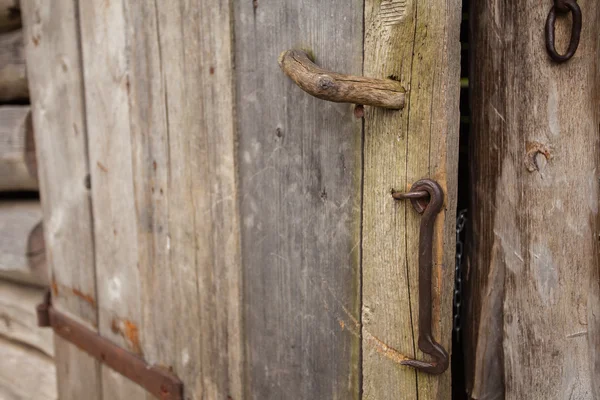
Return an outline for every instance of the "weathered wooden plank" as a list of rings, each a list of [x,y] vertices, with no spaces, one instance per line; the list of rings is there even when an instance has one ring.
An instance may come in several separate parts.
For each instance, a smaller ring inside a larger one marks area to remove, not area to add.
[[[133,1],[81,2],[82,30],[94,205],[97,274],[100,303],[100,332],[116,343],[142,356],[149,362],[171,367],[184,383],[189,398],[242,398],[241,352],[239,233],[235,174],[231,34],[229,9],[212,1],[191,5],[183,1],[157,4]],[[103,398],[144,398],[146,394],[132,383],[107,371],[103,371]]]
[[[17,29],[21,27],[21,20],[19,0],[0,0],[0,33]]]
[[[21,102],[29,99],[29,94],[23,40],[23,32],[20,30],[6,33],[0,35],[0,103],[15,102]]]
[[[54,355],[53,336],[52,331],[47,329],[42,329],[37,326],[37,321],[36,306],[43,301],[46,289],[27,286],[0,280],[0,336],[10,340],[30,347],[36,349],[50,357]]]
[[[459,32],[461,17],[461,4],[459,0],[433,1],[423,0],[401,1],[366,0],[365,5],[365,51],[364,74],[375,77],[392,77],[400,81],[406,89],[407,102],[406,111],[399,112],[370,108],[365,109],[364,189],[363,213],[363,336],[363,399],[449,399],[451,395],[450,371],[436,377],[417,372],[399,363],[406,358],[428,359],[418,349],[418,253],[420,217],[408,202],[397,202],[392,199],[391,190],[407,191],[413,183],[422,178],[433,178],[444,188],[446,201],[445,208],[437,219],[434,238],[433,293],[433,330],[435,339],[450,352],[452,325],[452,299],[454,276],[454,249],[459,117],[459,91],[460,53]]]
[[[359,0],[346,1],[288,0],[234,2],[238,148],[242,226],[242,256],[244,272],[244,311],[246,370],[245,399],[315,399],[359,399],[360,355],[360,286],[361,120],[354,117],[353,106],[327,102],[313,98],[302,91],[279,70],[277,58],[282,51],[292,48],[309,48],[322,68],[357,75],[362,73],[363,2]]]
[[[128,18],[125,0],[107,2],[101,1],[80,1],[80,24],[82,45],[87,119],[94,222],[95,254],[99,312],[98,326],[100,334],[126,349],[141,356],[147,348],[142,349],[145,332],[140,331],[143,321],[140,291],[145,268],[169,268],[165,265],[146,265],[141,263],[137,252],[143,252],[145,243],[140,243],[137,218],[138,212],[147,213],[149,221],[153,221],[152,209],[136,209],[132,142],[136,141],[132,133],[129,94],[132,83],[136,78],[129,69],[131,56],[128,41],[136,39],[128,37]],[[104,399],[117,398],[140,399],[146,397],[145,390],[123,377],[102,366],[102,390]],[[146,225],[151,236],[153,225]],[[140,40],[152,40],[140,34]],[[152,110],[145,110],[149,117],[153,115]],[[135,182],[145,188],[146,182]],[[150,136],[152,132],[143,132]],[[147,93],[154,98],[154,93]],[[161,130],[160,124],[156,129]]]
[[[44,251],[45,250],[42,223],[42,210],[38,200],[23,200],[21,201],[6,201],[0,202],[0,277],[20,282],[41,286],[49,286],[49,280]]]
[[[0,108],[0,191],[10,191],[37,190],[38,186],[37,179],[37,168],[35,156],[35,145],[31,118],[30,107],[26,106],[4,106]]]
[[[52,277],[53,301],[57,308],[87,324],[90,329],[97,329],[97,314],[92,227],[89,187],[89,176],[81,62],[81,53],[79,48],[78,11],[75,0],[58,0],[50,2],[43,0],[22,0],[21,5],[24,24],[28,65],[28,75],[31,86],[32,111],[39,175],[48,263]],[[56,356],[58,379],[66,384],[59,385],[59,397],[64,400],[85,398],[94,400],[100,398],[99,373],[99,364],[81,352],[71,350],[61,341],[56,341]],[[85,385],[75,385],[66,382],[85,382]]]
[[[470,82],[472,86],[472,112],[471,169],[473,184],[470,210],[471,232],[468,272],[469,303],[465,313],[469,390],[472,399],[537,399],[552,398],[592,399],[600,396],[600,288],[598,245],[599,116],[600,72],[597,61],[600,39],[594,22],[600,19],[600,4],[592,0],[578,0],[585,14],[579,50],[571,61],[560,66],[551,61],[544,46],[543,27],[552,2],[492,0],[472,3],[472,43],[474,66]],[[561,18],[557,23],[558,43],[566,44],[570,35],[570,25]]]
[[[36,350],[13,341],[0,337],[0,398],[4,400],[19,400],[23,399],[42,400],[58,400],[55,366],[51,358]]]
[[[235,106],[233,72],[233,38],[230,3],[214,1],[191,3],[179,1],[160,4],[158,8],[162,55],[162,78],[165,83],[168,116],[169,160],[169,179],[168,186],[169,212],[167,248],[171,264],[170,285],[175,289],[170,313],[189,316],[171,333],[175,352],[173,358],[175,370],[188,386],[186,392],[191,398],[243,399],[243,357],[241,313],[241,286],[239,196],[236,184],[236,156]],[[145,290],[147,298],[153,293],[148,286]],[[161,314],[166,319],[171,317],[164,310]]]

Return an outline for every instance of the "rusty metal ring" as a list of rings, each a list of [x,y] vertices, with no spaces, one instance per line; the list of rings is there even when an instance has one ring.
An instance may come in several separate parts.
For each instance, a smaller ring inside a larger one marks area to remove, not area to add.
[[[572,58],[576,52],[579,45],[582,26],[582,13],[579,6],[575,0],[566,0],[561,4],[567,8],[567,14],[570,10],[573,18],[571,37],[567,52],[563,55],[559,54],[555,45],[555,25],[557,12],[562,13],[566,13],[555,5],[552,7],[548,15],[545,28],[546,46],[548,52],[550,56],[555,62],[560,63],[565,62]]]

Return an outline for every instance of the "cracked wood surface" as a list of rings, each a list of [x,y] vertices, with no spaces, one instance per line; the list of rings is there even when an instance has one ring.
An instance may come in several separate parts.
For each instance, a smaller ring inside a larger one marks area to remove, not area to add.
[[[301,89],[315,97],[325,100],[342,103],[350,103],[380,107],[391,109],[400,109],[404,107],[405,101],[404,89],[400,83],[391,79],[380,79],[349,75],[328,71],[317,66],[305,51],[298,50],[289,50],[282,53],[279,58],[280,66],[287,76],[295,82]]]
[[[418,328],[418,249],[420,217],[409,203],[392,200],[391,189],[405,191],[420,178],[430,178],[439,182],[445,192],[446,203],[436,222],[434,243],[433,288],[433,330],[435,338],[451,353],[452,297],[454,283],[455,225],[459,115],[459,91],[460,53],[459,32],[461,17],[461,3],[457,0],[436,1],[416,0],[391,6],[389,1],[367,0],[365,10],[365,48],[364,75],[380,77],[395,76],[406,90],[406,107],[402,112],[367,107],[365,114],[363,235],[363,398],[371,400],[394,399],[449,399],[451,395],[450,370],[440,376],[430,376],[401,365],[396,357],[385,357],[388,348],[412,358],[427,359],[417,348]],[[370,346],[371,337],[376,337],[385,347]]]
[[[464,314],[468,391],[472,399],[544,399],[549,398],[600,399],[600,316],[599,219],[598,214],[600,166],[599,131],[600,68],[597,61],[600,45],[596,21],[600,20],[600,4],[593,0],[578,0],[584,16],[580,45],[573,59],[559,66],[551,61],[544,45],[543,27],[551,5],[534,0],[471,1],[473,67],[470,84],[472,89],[472,113],[471,156],[472,194],[469,216],[471,227],[466,273],[468,293],[463,298],[469,299]],[[557,20],[557,40],[561,49],[566,46],[572,32],[566,18]]]

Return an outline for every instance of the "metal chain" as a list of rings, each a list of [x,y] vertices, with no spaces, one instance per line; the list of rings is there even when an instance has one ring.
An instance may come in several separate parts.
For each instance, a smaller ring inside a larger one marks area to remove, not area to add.
[[[464,246],[463,237],[463,233],[467,219],[467,209],[463,209],[458,214],[456,222],[456,249],[455,272],[454,303],[453,326],[456,336],[457,341],[460,341],[461,326],[461,322],[460,318],[461,314],[462,290],[462,262]]]

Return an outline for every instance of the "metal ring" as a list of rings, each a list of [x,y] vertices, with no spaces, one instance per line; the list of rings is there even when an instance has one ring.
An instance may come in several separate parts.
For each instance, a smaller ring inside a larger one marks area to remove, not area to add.
[[[558,53],[555,46],[555,29],[556,15],[558,10],[556,5],[551,8],[547,19],[545,28],[546,44],[547,50],[551,58],[556,62],[561,63],[567,61],[573,57],[577,50],[580,40],[582,25],[582,13],[580,8],[576,1],[570,0],[564,1],[564,3],[573,16],[572,30],[570,43],[567,52],[563,55]]]

